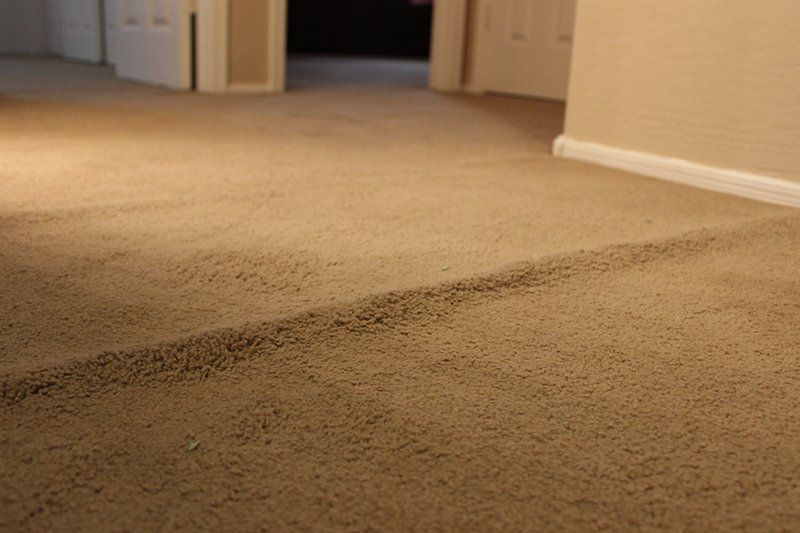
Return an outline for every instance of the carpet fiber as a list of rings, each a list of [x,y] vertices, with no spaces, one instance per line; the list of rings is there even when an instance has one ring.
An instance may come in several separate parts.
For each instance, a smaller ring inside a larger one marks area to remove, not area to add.
[[[274,97],[211,97],[172,93],[118,82],[104,70],[51,61],[5,60],[0,64],[0,369],[0,529],[52,529],[643,529],[797,529],[800,523],[800,281],[800,216],[794,211],[549,157],[548,145],[560,131],[563,106],[511,98],[446,96],[411,87],[340,85],[315,87],[306,70],[299,90]]]

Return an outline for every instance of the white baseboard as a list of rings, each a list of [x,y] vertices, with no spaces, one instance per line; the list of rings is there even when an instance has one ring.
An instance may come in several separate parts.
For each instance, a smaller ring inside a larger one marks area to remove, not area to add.
[[[561,135],[553,142],[553,154],[558,157],[580,160],[647,176],[740,196],[771,203],[795,207],[800,207],[800,183],[739,171],[708,166],[684,160],[616,148],[595,143],[580,141]]]

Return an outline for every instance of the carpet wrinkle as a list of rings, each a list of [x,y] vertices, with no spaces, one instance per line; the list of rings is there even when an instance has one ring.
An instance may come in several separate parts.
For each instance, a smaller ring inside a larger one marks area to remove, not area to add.
[[[264,357],[288,344],[304,343],[311,339],[327,337],[335,331],[358,335],[377,333],[383,329],[403,324],[434,321],[447,316],[461,304],[478,297],[484,298],[522,288],[529,289],[552,285],[577,276],[589,276],[661,261],[692,256],[709,250],[736,246],[738,236],[743,229],[766,236],[793,230],[800,217],[786,215],[721,227],[694,231],[678,237],[635,244],[612,245],[595,251],[584,250],[511,266],[498,272],[401,292],[389,292],[346,304],[316,309],[256,325],[251,324],[193,335],[182,341],[131,350],[104,352],[90,359],[79,360],[60,366],[23,373],[0,376],[3,404],[12,405],[32,396],[63,388],[77,387],[81,394],[92,394],[114,385],[161,381],[205,379],[213,372],[226,370],[241,361],[256,357]]]
[[[0,223],[0,509],[0,530],[468,531],[685,530],[800,531],[800,357],[800,220],[796,211],[550,156],[549,146],[563,128],[564,105],[496,96],[456,96],[406,88],[316,87],[275,96],[204,96],[171,93],[114,79],[113,71],[56,60],[0,60],[0,214],[27,213]],[[38,222],[35,212],[59,216]]]

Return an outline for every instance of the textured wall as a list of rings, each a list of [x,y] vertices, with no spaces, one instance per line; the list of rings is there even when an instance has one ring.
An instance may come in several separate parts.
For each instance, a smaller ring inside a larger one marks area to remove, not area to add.
[[[794,0],[606,0],[580,0],[565,133],[571,138],[694,161],[713,166],[742,170],[800,181],[800,2]]]
[[[267,62],[268,56],[268,17],[269,9],[268,2],[264,0],[229,0],[229,39],[228,78],[230,83],[262,83],[266,81],[269,75]]]
[[[0,52],[30,54],[45,52],[47,45],[47,40],[45,18],[45,6],[43,0],[0,0]]]

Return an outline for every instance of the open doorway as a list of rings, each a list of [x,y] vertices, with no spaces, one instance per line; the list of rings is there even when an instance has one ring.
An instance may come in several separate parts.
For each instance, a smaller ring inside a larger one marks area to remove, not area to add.
[[[289,0],[287,18],[287,46],[286,85],[288,90],[312,87],[364,85],[371,86],[384,86],[425,87],[428,83],[432,17],[432,0],[342,0],[334,2],[320,2],[316,0]]]
[[[269,71],[264,84],[255,86],[271,91],[326,84],[366,83],[392,85],[426,85],[436,90],[507,94],[559,101],[566,101],[577,0],[454,0],[434,2],[430,0],[342,0],[334,2],[316,2],[312,0],[272,0],[258,5],[265,12],[268,61],[262,63]],[[248,0],[238,0],[232,12],[239,12]],[[252,48],[244,48],[241,55],[252,55]],[[254,88],[253,84],[244,84],[243,89]]]

